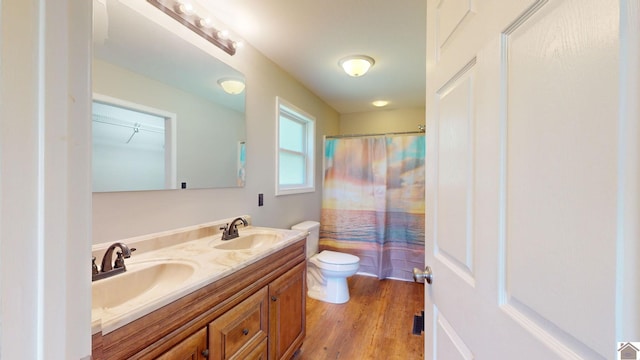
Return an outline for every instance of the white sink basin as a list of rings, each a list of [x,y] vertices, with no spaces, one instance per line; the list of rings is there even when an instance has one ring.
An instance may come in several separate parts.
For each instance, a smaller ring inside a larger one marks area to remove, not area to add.
[[[154,260],[130,264],[127,264],[127,271],[105,279],[94,281],[92,285],[92,309],[110,309],[131,301],[148,297],[158,297],[172,292],[195,272],[196,268],[194,264],[186,261],[164,260]]]
[[[276,232],[270,232],[264,231],[266,232],[249,233],[251,234],[242,235],[237,238],[220,242],[212,246],[216,249],[225,250],[250,250],[274,245],[283,240],[284,240],[284,235]]]

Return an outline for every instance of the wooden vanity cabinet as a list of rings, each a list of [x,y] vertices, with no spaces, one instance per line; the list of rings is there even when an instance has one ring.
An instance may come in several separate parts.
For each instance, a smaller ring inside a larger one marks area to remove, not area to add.
[[[218,318],[209,325],[209,341],[210,359],[217,360],[248,360],[269,359],[273,360],[290,359],[302,344],[305,334],[305,263],[300,263],[293,268]]]
[[[207,329],[203,328],[194,334],[188,337],[157,358],[157,360],[162,360],[189,359],[194,360],[207,359],[208,357],[209,351],[207,347]]]
[[[238,359],[249,360],[268,360],[267,339],[266,339],[251,351],[244,357]]]
[[[301,346],[305,336],[305,310],[306,298],[305,289],[306,267],[304,262],[299,264],[277,279],[272,282],[269,286],[269,296],[270,300],[269,315],[269,359],[273,360],[290,359]]]
[[[268,331],[268,289],[265,287],[260,290],[209,324],[209,347],[210,359],[214,360],[249,359],[248,355],[259,345],[267,339]]]
[[[105,335],[98,333],[93,336],[93,360],[142,359],[215,359],[270,360],[291,359],[302,344],[305,334],[306,269],[305,256],[306,239],[302,239],[266,257],[144,316]]]

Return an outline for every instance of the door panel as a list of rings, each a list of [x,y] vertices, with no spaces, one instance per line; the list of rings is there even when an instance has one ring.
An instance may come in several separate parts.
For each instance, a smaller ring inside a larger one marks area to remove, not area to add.
[[[563,345],[591,355],[591,346],[604,356],[614,339],[592,330],[598,328],[614,329],[614,304],[615,266],[602,266],[594,276],[584,276],[588,264],[612,264],[616,251],[612,242],[616,219],[616,126],[611,126],[617,117],[616,90],[618,75],[615,71],[617,64],[616,26],[591,26],[602,22],[615,24],[616,6],[609,6],[607,11],[582,2],[561,1],[538,6],[519,18],[504,36],[504,84],[507,95],[505,145],[505,177],[502,190],[505,194],[504,247],[505,268],[501,298],[521,316],[545,329]]]
[[[470,360],[474,358],[472,353],[460,336],[447,320],[444,317],[444,316],[436,311],[436,325],[437,323],[436,337],[438,341],[437,354],[437,358],[441,359]]]
[[[440,1],[437,10],[437,30],[438,46],[441,51],[447,41],[466,18],[472,14],[472,0],[450,0],[448,1]]]
[[[433,284],[425,288],[425,359],[499,359],[515,356],[525,359],[614,359],[616,348],[616,270],[618,207],[618,71],[618,3],[613,0],[470,1],[444,0],[428,3],[427,18],[427,219],[426,264],[433,268]]]
[[[439,150],[438,169],[439,179],[437,186],[438,211],[439,215],[436,225],[437,231],[435,256],[445,263],[454,271],[469,282],[473,284],[473,259],[472,214],[470,210],[472,195],[472,177],[473,171],[471,157],[473,130],[473,62],[445,84],[436,94],[437,120],[439,128],[438,135]]]

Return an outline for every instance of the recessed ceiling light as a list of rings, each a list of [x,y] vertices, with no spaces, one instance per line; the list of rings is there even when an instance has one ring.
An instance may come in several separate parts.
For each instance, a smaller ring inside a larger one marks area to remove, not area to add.
[[[378,107],[383,107],[387,105],[388,105],[389,101],[383,100],[377,100],[372,102],[372,105]]]
[[[354,77],[359,77],[366,74],[368,71],[375,63],[374,59],[368,56],[362,55],[354,55],[343,58],[339,62],[339,64],[348,75]]]

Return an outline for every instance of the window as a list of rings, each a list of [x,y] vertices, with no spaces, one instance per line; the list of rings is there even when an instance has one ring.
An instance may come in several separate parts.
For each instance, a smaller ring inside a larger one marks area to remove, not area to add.
[[[315,132],[315,118],[306,113],[282,99],[277,97],[277,122],[276,191],[276,195],[283,195],[310,192],[315,192],[314,177],[314,160],[315,148],[314,144]]]

